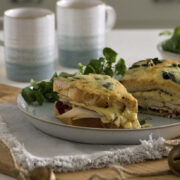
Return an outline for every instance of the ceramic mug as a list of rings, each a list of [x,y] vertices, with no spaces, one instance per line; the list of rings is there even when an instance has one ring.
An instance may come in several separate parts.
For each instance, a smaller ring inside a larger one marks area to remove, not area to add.
[[[111,30],[115,23],[116,17],[115,12],[113,8],[98,0],[61,0],[57,2],[57,30],[58,42],[59,62],[61,65],[71,67],[77,67],[77,65],[80,61],[83,64],[87,64],[90,59],[95,59],[99,58],[102,54],[102,50],[105,46],[105,40],[107,31]]]
[[[5,58],[6,72],[8,79],[18,81],[28,82],[31,78],[37,81],[51,77],[54,72],[54,48],[55,44],[54,40],[55,32],[54,13],[49,10],[45,9],[37,8],[19,8],[15,9],[12,9],[5,11],[3,20],[4,22],[4,38]]]

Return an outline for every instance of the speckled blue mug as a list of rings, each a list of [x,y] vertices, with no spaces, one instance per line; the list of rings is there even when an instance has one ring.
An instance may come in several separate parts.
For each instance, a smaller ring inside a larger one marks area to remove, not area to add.
[[[37,81],[45,79],[50,78],[54,72],[54,39],[55,32],[54,21],[54,13],[49,10],[45,9],[35,8],[18,8],[16,9],[12,9],[5,11],[4,16],[4,36],[5,58],[6,72],[8,79],[12,80],[17,81],[27,82],[33,79]]]
[[[106,36],[106,32],[111,29],[114,25],[116,17],[114,9],[99,0],[61,0],[57,2],[57,34],[59,58],[59,63],[64,66],[71,67],[77,67],[77,63],[87,64],[90,59],[99,58],[102,54],[102,50],[105,46]]]

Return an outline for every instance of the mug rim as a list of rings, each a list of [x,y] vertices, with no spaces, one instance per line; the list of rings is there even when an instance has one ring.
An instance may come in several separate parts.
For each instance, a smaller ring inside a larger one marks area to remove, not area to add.
[[[19,8],[15,8],[9,9],[4,12],[4,16],[11,18],[18,19],[34,19],[41,18],[54,15],[54,12],[48,9],[43,8],[29,7],[23,7]],[[27,10],[37,12],[37,15],[33,16],[35,15],[27,16],[27,15],[25,16],[13,15],[12,12],[25,11],[23,10]],[[39,16],[38,14],[39,12]]]
[[[63,2],[63,0],[60,0],[56,2],[56,6],[60,8],[66,8],[66,9],[78,9],[78,10],[83,10],[83,9],[90,9],[90,8],[94,8],[94,7],[101,6],[101,5],[105,5],[105,3],[101,1],[99,1],[99,3],[97,3],[96,5],[93,5],[88,7],[88,6],[84,8],[80,8],[80,7],[78,8],[78,7],[74,8],[73,7],[69,7],[65,5],[62,5]],[[67,1],[66,2],[67,2]],[[89,2],[89,1],[88,1]],[[97,2],[98,2],[98,1]]]

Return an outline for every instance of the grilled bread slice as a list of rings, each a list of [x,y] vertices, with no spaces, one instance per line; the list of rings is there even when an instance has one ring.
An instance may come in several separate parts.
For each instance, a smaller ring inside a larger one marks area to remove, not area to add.
[[[137,118],[137,101],[131,94],[127,92],[126,88],[120,83],[116,80],[106,75],[102,75],[92,74],[86,75],[76,74],[71,76],[65,77],[60,77],[54,80],[54,91],[58,92],[61,100],[55,103],[55,113],[56,117],[68,124],[74,125],[95,127],[118,128],[128,128],[133,129],[140,128],[139,122]]]
[[[144,113],[153,114],[166,117],[180,119],[180,63],[176,61],[170,60],[160,60],[155,58],[153,59],[149,59],[137,62],[131,66],[121,81],[121,82],[134,97],[138,99],[139,111]]]

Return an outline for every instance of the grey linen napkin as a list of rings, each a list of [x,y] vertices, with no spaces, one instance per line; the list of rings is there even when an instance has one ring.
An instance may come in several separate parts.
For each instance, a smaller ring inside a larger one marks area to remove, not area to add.
[[[118,163],[122,165],[145,161],[151,159],[160,159],[164,156],[168,155],[169,150],[164,144],[165,139],[161,138],[155,140],[150,136],[149,141],[141,141],[140,145],[127,146],[123,145],[100,145],[82,144],[69,141],[49,136],[43,133],[30,124],[30,118],[19,110],[15,104],[0,104],[0,138],[5,141],[14,154],[18,164],[22,165],[26,170],[31,170],[37,167],[44,166],[49,166],[53,168],[57,172],[65,172],[81,170],[85,170],[93,168],[99,168],[106,167],[110,164],[114,163]]]

